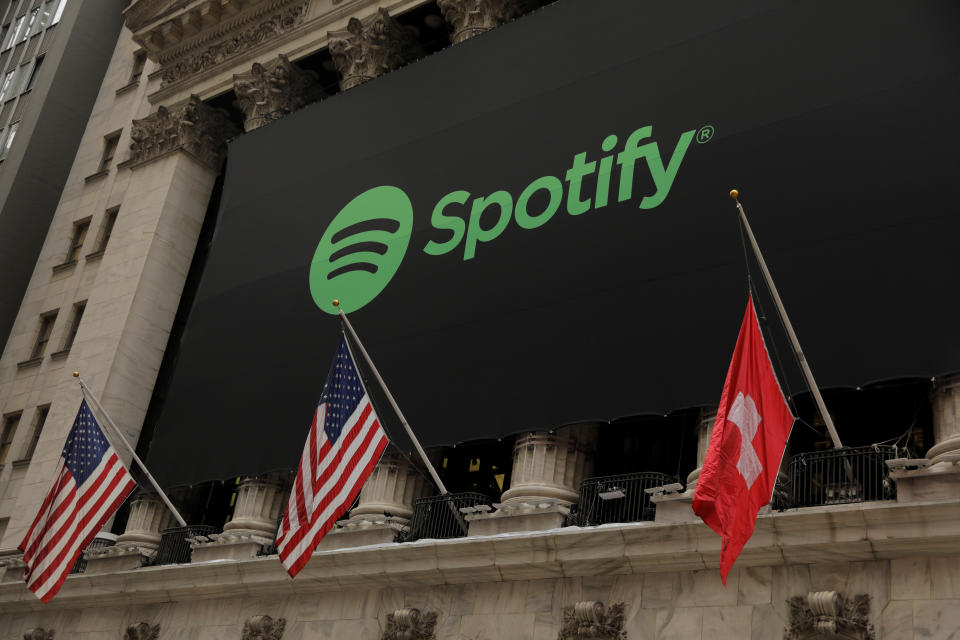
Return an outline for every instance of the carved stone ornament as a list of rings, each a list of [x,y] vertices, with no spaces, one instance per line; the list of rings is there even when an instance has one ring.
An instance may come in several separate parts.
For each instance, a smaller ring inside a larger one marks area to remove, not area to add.
[[[146,118],[133,121],[131,133],[131,164],[138,165],[175,150],[185,150],[215,171],[219,170],[225,157],[227,140],[239,132],[224,110],[213,108],[205,104],[194,94],[186,103],[171,109],[161,106],[157,111]]]
[[[445,20],[452,27],[451,42],[455,44],[497,27],[521,15],[521,8],[518,0],[437,0],[437,4],[443,15]]]
[[[613,604],[608,609],[599,601],[584,601],[563,608],[563,617],[561,629],[558,635],[558,640],[624,640],[628,637],[623,629],[626,605],[622,602]]]
[[[45,628],[37,627],[28,631],[24,635],[24,640],[53,640],[55,633],[53,630],[43,629]]]
[[[244,129],[250,131],[299,109],[323,97],[323,92],[318,83],[318,76],[315,72],[303,70],[288,60],[286,56],[280,54],[278,58],[264,65],[255,62],[250,72],[234,75],[234,86],[238,104],[245,116]]]
[[[334,64],[341,76],[340,89],[346,90],[397,68],[422,55],[422,50],[416,38],[416,30],[402,25],[389,15],[385,9],[380,8],[377,12],[363,19],[351,18],[346,29],[329,33],[329,48]]]
[[[242,635],[242,640],[280,640],[283,634],[287,620],[283,618],[274,619],[267,615],[257,615],[247,619],[244,624]]]
[[[157,640],[159,636],[160,626],[159,624],[152,625],[146,622],[141,622],[128,626],[124,633],[123,640]]]
[[[436,640],[435,629],[438,616],[436,612],[423,613],[417,608],[404,608],[387,615],[387,624],[381,640]]]
[[[234,34],[201,50],[193,52],[176,59],[162,61],[162,86],[164,87],[197,73],[204,71],[222,63],[231,58],[268,40],[290,31],[303,22],[310,2],[289,5],[269,18]]]
[[[875,640],[873,625],[869,623],[870,597],[867,593],[848,598],[835,591],[810,592],[805,598],[799,596],[789,599],[790,619],[784,635],[784,640]]]

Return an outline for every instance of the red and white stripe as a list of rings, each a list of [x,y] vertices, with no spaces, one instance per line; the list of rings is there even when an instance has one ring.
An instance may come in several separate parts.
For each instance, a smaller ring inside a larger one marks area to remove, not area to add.
[[[353,413],[346,422],[336,443],[331,444],[322,428],[326,415],[326,402],[317,408],[304,449],[284,519],[277,537],[277,548],[281,560],[291,577],[296,576],[310,558],[315,547],[334,524],[350,507],[388,444],[388,440],[373,409],[368,396],[364,394]]]
[[[61,456],[53,485],[20,547],[24,552],[24,561],[27,566],[25,577],[28,588],[46,603],[55,596],[82,552],[137,484],[119,459],[114,449],[110,446],[105,453],[100,463],[83,485],[77,486],[72,474]]]

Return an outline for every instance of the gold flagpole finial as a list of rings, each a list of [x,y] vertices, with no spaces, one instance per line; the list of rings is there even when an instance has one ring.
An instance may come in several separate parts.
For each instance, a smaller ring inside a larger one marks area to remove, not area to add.
[[[78,378],[79,376],[79,371],[75,371],[72,373],[73,377]]]
[[[338,307],[339,307],[340,303],[341,302],[337,299],[333,299],[332,302],[333,306]]]
[[[735,200],[738,200],[739,192],[737,189],[732,189],[729,193],[730,197]]]

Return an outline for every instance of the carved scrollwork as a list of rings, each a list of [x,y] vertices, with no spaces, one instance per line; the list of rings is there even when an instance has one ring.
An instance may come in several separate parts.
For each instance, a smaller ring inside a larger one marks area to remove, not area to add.
[[[240,132],[230,120],[225,111],[207,106],[195,94],[183,105],[170,109],[162,106],[153,114],[143,119],[133,121],[131,132],[131,160],[133,164],[139,164],[159,157],[173,150],[182,149],[190,153],[214,170],[219,170],[224,158],[228,139]]]
[[[622,602],[613,604],[608,608],[598,601],[584,601],[563,608],[563,617],[561,629],[558,635],[558,640],[626,640],[626,633],[623,629],[626,605]]]
[[[519,0],[437,0],[437,4],[443,15],[446,22],[452,27],[451,42],[455,44],[497,27],[519,16],[522,11]]]
[[[124,633],[123,640],[157,640],[159,636],[160,624],[150,624],[146,622],[140,622],[135,624],[128,626]]]
[[[340,89],[346,90],[397,68],[423,54],[416,37],[416,31],[399,23],[381,7],[377,12],[363,19],[351,18],[346,29],[327,33],[330,41],[329,50],[334,64],[341,76]]]
[[[242,640],[280,640],[283,634],[286,623],[286,618],[279,618],[275,619],[267,615],[257,615],[247,619],[244,624],[242,635]]]
[[[54,640],[55,631],[46,629],[39,627],[37,627],[28,631],[24,634],[24,640]]]
[[[867,593],[848,598],[835,591],[810,592],[807,596],[790,598],[790,620],[784,634],[784,640],[875,640],[874,629],[869,621],[870,597]]]
[[[285,56],[281,54],[278,58],[264,65],[255,62],[250,72],[234,75],[234,86],[238,103],[245,116],[245,130],[250,131],[271,121],[278,119],[319,99],[323,96],[322,88],[317,84],[318,77],[315,72],[302,70]]]
[[[404,608],[387,615],[387,624],[381,640],[436,640],[435,631],[438,615],[435,611],[423,613],[417,608]]]
[[[162,86],[166,86],[192,75],[211,68],[265,41],[289,31],[302,23],[306,15],[309,2],[286,7],[265,21],[248,28],[202,50],[179,59],[163,62]]]

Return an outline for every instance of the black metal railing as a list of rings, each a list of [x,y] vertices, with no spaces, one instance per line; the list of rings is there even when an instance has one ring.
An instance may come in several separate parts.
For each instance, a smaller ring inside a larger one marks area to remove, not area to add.
[[[849,447],[794,455],[790,463],[790,491],[792,506],[801,507],[862,502],[896,498],[896,491],[885,462],[898,457],[896,447],[874,445],[863,447]]]
[[[481,493],[465,492],[426,497],[415,500],[413,512],[408,532],[398,537],[398,541],[405,542],[429,538],[433,539],[462,537],[467,535],[467,523],[461,509],[475,507],[479,505],[489,505],[492,501]]]
[[[114,538],[105,538],[98,534],[90,543],[86,549],[96,549],[114,546],[116,542]],[[87,561],[82,552],[69,573],[84,573],[87,566]]]
[[[150,564],[153,566],[173,564],[189,563],[191,559],[191,549],[189,539],[199,536],[206,536],[219,532],[217,527],[206,525],[192,525],[194,526],[170,528],[163,530],[157,552]]]
[[[589,478],[581,483],[575,523],[584,526],[621,522],[632,522],[644,520],[653,520],[655,512],[655,504],[650,502],[650,495],[644,490],[676,482],[676,477],[657,472],[640,472],[611,476]]]

